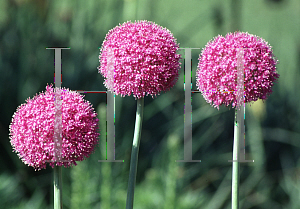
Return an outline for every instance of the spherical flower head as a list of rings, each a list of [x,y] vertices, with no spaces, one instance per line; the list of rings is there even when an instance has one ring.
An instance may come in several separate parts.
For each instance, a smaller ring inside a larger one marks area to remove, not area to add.
[[[93,152],[95,147],[99,142],[99,135],[97,115],[92,106],[89,102],[84,100],[82,95],[76,92],[63,88],[61,89],[61,108],[62,136],[61,153],[62,161],[60,162],[55,162],[54,137],[55,109],[55,102],[54,104],[55,95],[52,85],[47,85],[45,93],[41,93],[32,99],[28,98],[25,104],[20,105],[12,117],[12,121],[9,127],[10,131],[10,141],[14,152],[18,153],[19,158],[26,164],[37,170],[45,169],[48,162],[53,169],[55,164],[58,166],[64,165],[66,167],[77,165],[75,161],[81,161],[88,157]],[[57,87],[55,91],[60,90]]]
[[[100,50],[100,55],[99,57],[100,65],[98,69],[105,79],[104,84],[108,90],[114,92],[114,94],[124,96],[133,94],[134,97],[139,99],[147,95],[156,96],[162,91],[167,91],[175,85],[179,75],[180,61],[181,56],[175,52],[180,48],[175,39],[169,30],[149,21],[136,21],[133,23],[129,21],[121,25],[117,26],[108,32]]]
[[[236,107],[238,102],[237,93],[238,95],[237,86],[237,52],[241,49],[243,49],[244,59],[243,58],[244,70],[244,81],[241,82],[244,84],[244,101],[245,103],[261,99],[265,100],[272,92],[273,83],[280,77],[276,70],[277,61],[273,54],[271,46],[264,40],[254,35],[242,32],[228,33],[226,37],[218,36],[208,43],[199,57],[196,84],[198,89],[202,94],[206,101],[219,109],[219,106],[223,104],[228,107],[232,103],[232,107]]]

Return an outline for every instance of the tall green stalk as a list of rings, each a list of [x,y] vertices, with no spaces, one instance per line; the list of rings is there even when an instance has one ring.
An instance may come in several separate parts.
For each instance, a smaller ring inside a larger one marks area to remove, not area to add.
[[[143,114],[144,102],[144,98],[142,98],[137,100],[137,105],[136,118],[134,134],[132,150],[131,155],[130,170],[129,177],[127,194],[126,209],[131,209],[133,208],[134,196],[134,192],[136,180],[137,167],[138,161],[138,154],[141,136],[142,126]]]
[[[243,128],[241,125],[240,121],[241,117],[243,117],[242,111],[242,107],[238,110],[236,107],[235,115],[234,134],[233,149],[233,153],[232,172],[232,209],[238,209],[239,207],[239,166],[240,146],[239,142],[240,142],[241,129]]]
[[[54,169],[54,209],[62,209],[62,167],[60,166],[56,166],[55,164]]]

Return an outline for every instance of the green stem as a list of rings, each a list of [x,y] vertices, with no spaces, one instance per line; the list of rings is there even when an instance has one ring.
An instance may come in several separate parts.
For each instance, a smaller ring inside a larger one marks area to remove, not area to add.
[[[127,194],[126,209],[131,209],[133,208],[134,194],[135,185],[136,181],[136,177],[138,160],[138,154],[141,136],[142,127],[143,113],[144,102],[144,98],[142,98],[137,100],[137,105],[136,118],[134,135],[131,155],[130,170],[129,177]]]
[[[241,110],[237,110],[236,108],[235,115],[234,133],[233,152],[233,161],[235,161],[236,162],[232,162],[232,209],[238,209],[239,207],[239,161],[239,151],[240,147],[239,147],[241,128],[242,128],[240,122],[239,118],[241,118]]]
[[[62,209],[62,170],[61,166],[54,166],[54,209]]]

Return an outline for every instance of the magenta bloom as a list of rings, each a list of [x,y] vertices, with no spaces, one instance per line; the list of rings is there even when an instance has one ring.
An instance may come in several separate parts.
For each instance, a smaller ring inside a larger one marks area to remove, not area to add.
[[[35,96],[33,99],[27,98],[26,103],[19,106],[13,116],[10,126],[10,141],[13,149],[24,163],[35,168],[35,170],[40,170],[46,168],[47,161],[54,161],[54,127],[55,117],[54,90],[51,85],[46,87],[46,92]],[[88,101],[84,100],[82,95],[74,91],[63,88],[61,93],[62,103],[61,109],[62,123],[62,157],[64,161],[55,164],[58,166],[63,166],[68,167],[73,165],[77,165],[75,161],[81,161],[88,157],[93,152],[95,147],[99,143],[98,122],[97,115]],[[48,162],[53,169],[55,162]]]
[[[109,31],[102,45],[99,58],[100,64],[99,71],[105,78],[104,85],[111,91],[118,95],[124,96],[133,94],[134,98],[141,98],[148,95],[155,96],[162,91],[166,91],[173,87],[177,81],[179,76],[178,71],[180,67],[180,54],[175,54],[179,47],[175,39],[170,31],[152,22],[144,21],[139,21],[134,23],[128,22],[118,26]]]
[[[237,52],[237,48],[244,48],[244,72],[245,76],[244,85],[244,90],[245,102],[255,101],[259,99],[265,100],[272,92],[273,82],[277,81],[279,75],[276,71],[277,60],[275,59],[270,45],[263,39],[251,34],[240,32],[236,32],[233,34],[231,33],[227,34],[225,38],[221,36],[215,37],[213,41],[210,41],[202,51],[199,59],[196,84],[206,101],[219,109],[219,106],[223,104],[228,107],[231,103],[234,108],[237,103]]]

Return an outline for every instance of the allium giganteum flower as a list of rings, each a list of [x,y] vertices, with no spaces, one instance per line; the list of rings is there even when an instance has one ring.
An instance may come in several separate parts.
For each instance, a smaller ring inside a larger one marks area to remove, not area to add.
[[[51,167],[54,168],[54,162],[49,162],[54,159],[54,127],[55,117],[54,90],[51,85],[46,87],[46,92],[35,96],[33,99],[27,98],[26,103],[19,106],[13,116],[10,126],[10,141],[14,150],[25,164],[33,167],[37,170],[46,169],[47,160]],[[93,151],[99,140],[98,123],[97,115],[88,101],[84,100],[82,95],[74,91],[69,91],[69,89],[62,88],[61,94],[62,98],[61,112],[62,118],[62,159],[65,161],[56,163],[57,166],[63,166],[68,167],[73,165],[77,165],[75,161],[81,161],[88,157]]]
[[[125,96],[133,94],[134,97],[139,99],[148,95],[154,96],[159,95],[159,92],[168,90],[175,85],[178,79],[178,71],[180,67],[180,54],[175,54],[179,47],[172,34],[169,30],[149,21],[139,21],[133,23],[127,22],[114,28],[108,32],[102,46],[99,58],[100,62],[99,72],[105,77],[104,83],[106,87],[117,95]]]
[[[242,32],[228,33],[226,37],[218,36],[208,43],[199,57],[196,84],[207,102],[219,109],[219,106],[223,104],[226,106],[232,104],[232,108],[236,106],[237,102],[236,93],[237,95],[237,48],[244,48],[244,72],[245,76],[244,85],[245,103],[261,99],[265,100],[272,92],[273,83],[279,78],[279,74],[276,71],[277,60],[274,58],[271,47],[265,40],[254,35]]]

